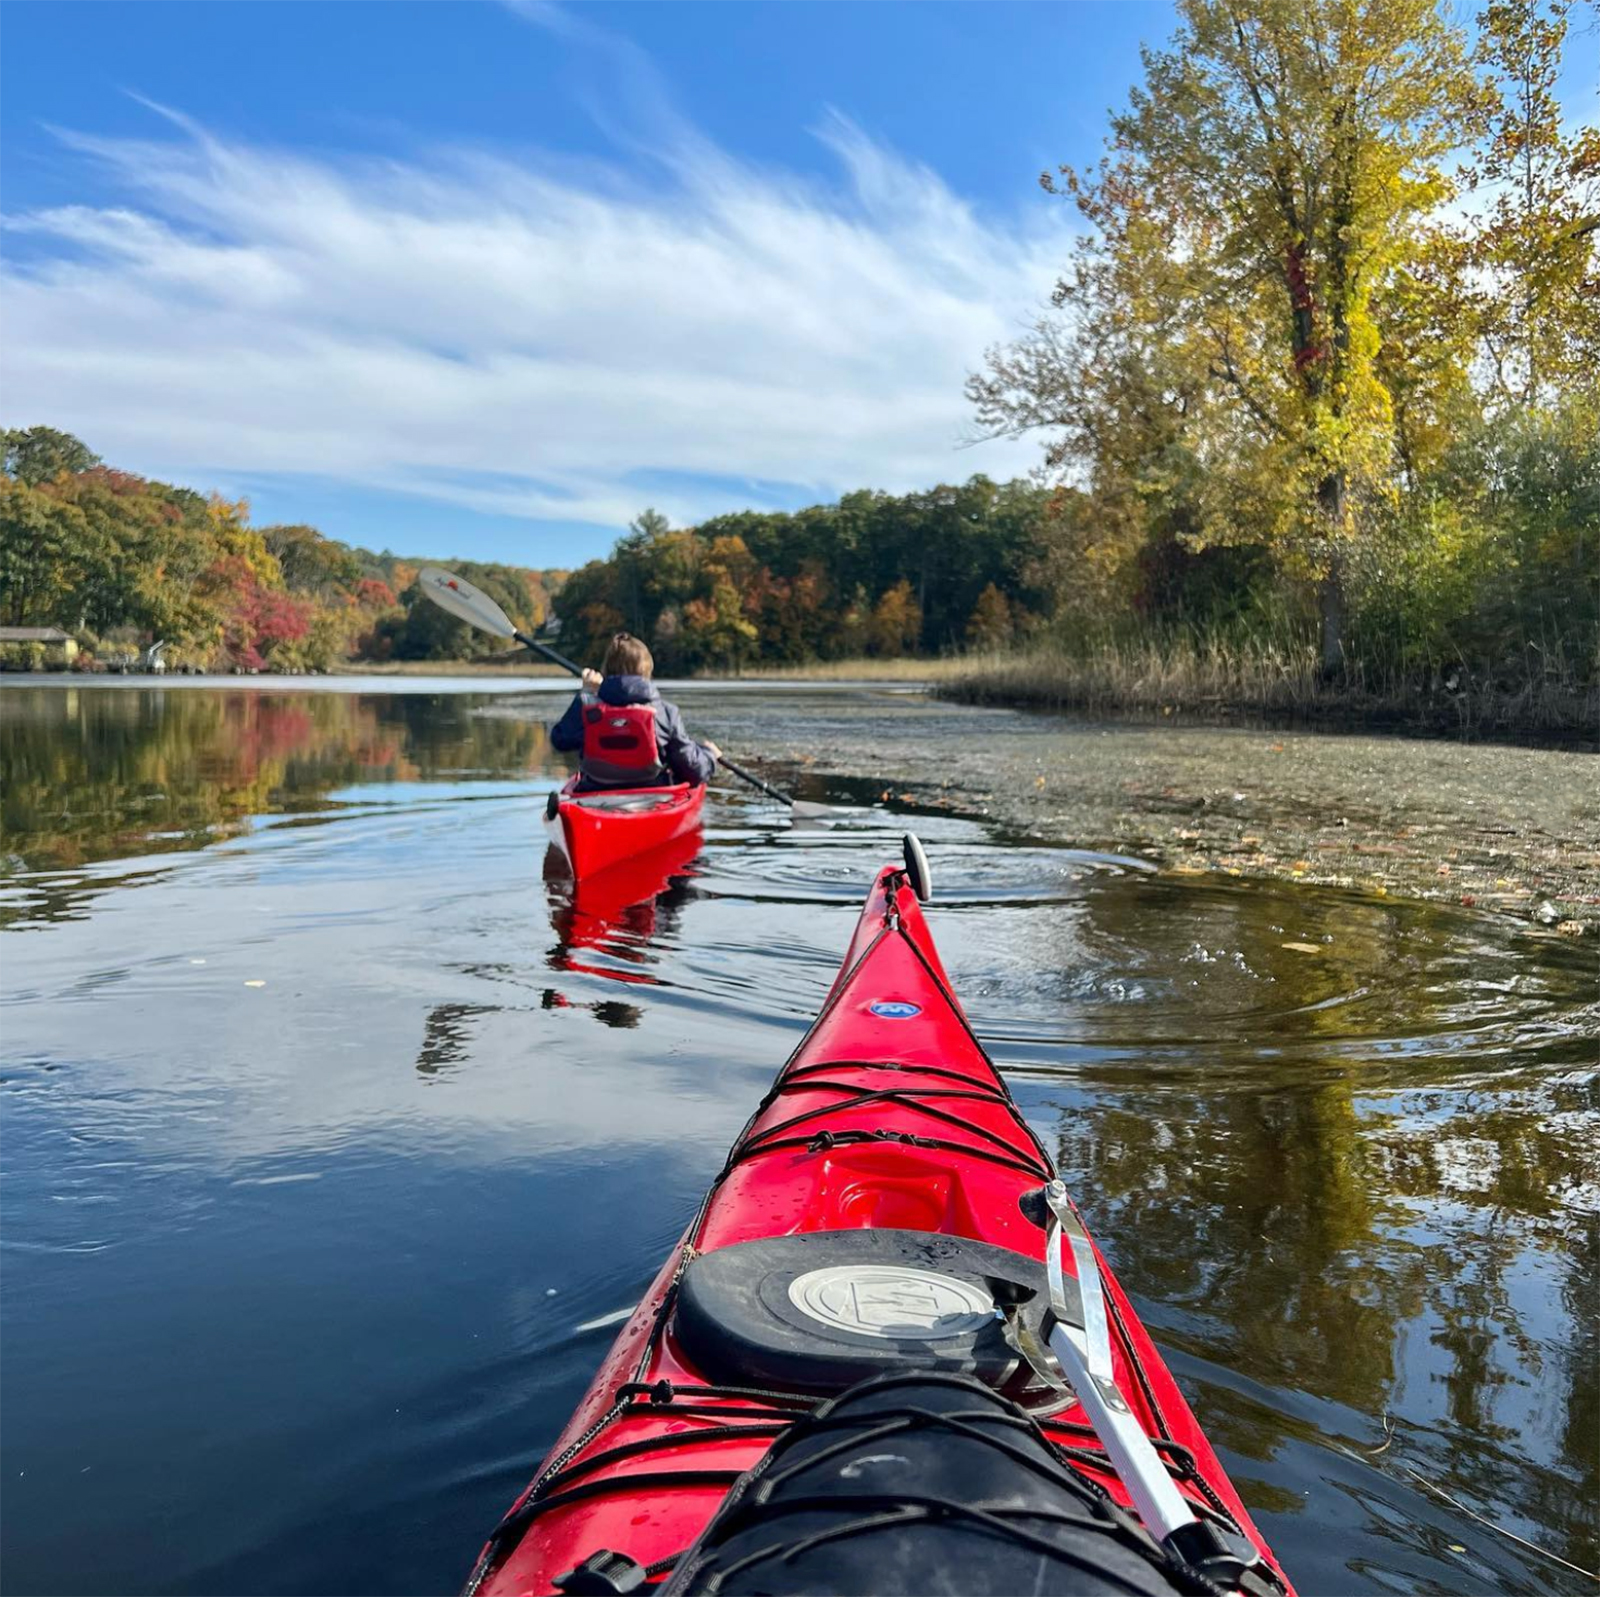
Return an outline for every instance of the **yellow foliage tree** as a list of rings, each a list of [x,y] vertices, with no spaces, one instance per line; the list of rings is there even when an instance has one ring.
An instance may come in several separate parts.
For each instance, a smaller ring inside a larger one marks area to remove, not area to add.
[[[1472,263],[1492,289],[1484,298],[1483,334],[1498,400],[1512,407],[1546,405],[1580,390],[1591,406],[1600,390],[1600,273],[1595,270],[1600,231],[1600,129],[1591,124],[1567,128],[1558,89],[1572,0],[1493,0],[1480,17],[1479,58],[1490,74],[1493,96],[1482,159],[1476,173],[1489,197],[1473,235]]]
[[[758,634],[756,625],[744,616],[740,592],[726,576],[719,576],[713,581],[708,597],[690,600],[684,607],[683,626],[684,642],[700,661],[737,669],[755,644]]]
[[[967,627],[967,641],[978,648],[1001,648],[1011,643],[1014,633],[1014,624],[1011,605],[1004,595],[992,581],[981,592]]]
[[[1176,506],[1173,533],[1198,548],[1209,542],[1265,542],[1320,591],[1322,659],[1334,670],[1344,658],[1343,564],[1373,499],[1386,491],[1393,454],[1394,402],[1381,374],[1376,299],[1411,250],[1426,215],[1452,192],[1447,162],[1485,104],[1462,36],[1433,0],[1180,0],[1178,31],[1167,49],[1145,51],[1145,81],[1114,121],[1109,154],[1091,174],[1063,168],[1044,187],[1071,197],[1094,229],[1055,292],[1065,317],[1049,320],[1019,346],[991,353],[988,374],[970,385],[982,420],[995,431],[1054,430],[1053,463],[1087,470],[1092,492],[1112,507],[1112,537],[1124,510],[1138,526]]]
[[[882,594],[872,612],[868,633],[871,648],[875,654],[885,657],[899,657],[916,648],[921,633],[922,613],[908,579],[901,579]]]

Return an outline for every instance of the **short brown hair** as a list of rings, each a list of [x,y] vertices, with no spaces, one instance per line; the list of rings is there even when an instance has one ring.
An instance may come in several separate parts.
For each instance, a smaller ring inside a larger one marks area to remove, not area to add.
[[[634,675],[649,678],[653,672],[653,655],[643,641],[624,631],[616,633],[611,639],[603,661],[603,674],[607,676]]]

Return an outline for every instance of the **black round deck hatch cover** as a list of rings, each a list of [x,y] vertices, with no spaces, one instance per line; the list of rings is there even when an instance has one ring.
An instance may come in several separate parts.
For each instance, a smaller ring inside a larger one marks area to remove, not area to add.
[[[1041,1346],[1049,1297],[1042,1263],[1001,1247],[939,1233],[882,1229],[855,1229],[797,1234],[729,1246],[695,1257],[680,1280],[673,1329],[686,1355],[709,1380],[725,1384],[833,1393],[878,1373],[916,1369],[971,1375],[1000,1390],[1046,1389],[1016,1348],[997,1305],[1010,1306]]]

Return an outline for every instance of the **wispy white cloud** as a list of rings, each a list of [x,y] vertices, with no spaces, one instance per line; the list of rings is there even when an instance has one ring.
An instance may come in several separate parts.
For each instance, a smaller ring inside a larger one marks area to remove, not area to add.
[[[287,152],[230,141],[168,112],[172,133],[138,142],[62,133],[69,146],[116,182],[119,206],[62,206],[7,219],[18,245],[3,264],[3,407],[8,423],[46,422],[76,431],[112,461],[199,481],[303,473],[531,518],[621,524],[642,503],[629,475],[670,472],[677,487],[650,497],[683,521],[746,501],[716,479],[756,480],[823,497],[863,484],[901,490],[983,470],[1002,476],[1032,465],[1032,448],[998,442],[959,452],[967,424],[961,381],[985,348],[1029,320],[1065,252],[1059,217],[1012,225],[981,217],[942,181],[830,112],[818,132],[837,161],[832,181],[750,167],[654,109],[647,62],[629,68],[652,123],[653,164],[586,165],[457,149],[389,163]],[[574,25],[570,15],[537,6],[532,20]]]

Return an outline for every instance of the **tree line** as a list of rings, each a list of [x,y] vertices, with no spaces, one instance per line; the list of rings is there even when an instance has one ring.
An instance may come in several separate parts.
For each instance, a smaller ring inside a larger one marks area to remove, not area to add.
[[[0,625],[57,627],[74,636],[88,661],[122,658],[159,639],[168,667],[232,671],[328,670],[347,660],[467,660],[504,648],[428,603],[415,582],[419,561],[344,545],[305,525],[251,526],[248,505],[109,468],[80,440],[49,427],[6,430],[0,490]],[[497,599],[524,631],[543,626],[562,573],[469,562],[457,568]],[[29,664],[26,645],[11,645],[9,664]]]
[[[1600,606],[1600,130],[1565,120],[1557,90],[1569,37],[1580,26],[1592,60],[1596,15],[1564,0],[1493,0],[1468,27],[1434,0],[1180,0],[1176,36],[1143,54],[1143,80],[1113,121],[1099,164],[1044,173],[1042,187],[1075,207],[1087,229],[1054,289],[1054,308],[1021,340],[993,351],[968,388],[984,431],[1045,438],[1044,475],[1062,486],[1055,555],[1073,569],[1057,633],[1082,640],[1162,623],[1205,634],[1275,628],[1315,649],[1328,677],[1377,660],[1411,671],[1465,668],[1515,679],[1557,671],[1594,681]]]
[[[609,554],[572,573],[461,561],[453,567],[491,595],[526,633],[559,619],[563,648],[598,661],[611,634],[625,628],[650,641],[662,672],[685,673],[868,655],[894,657],[978,647],[1001,648],[1039,634],[1060,606],[1048,534],[1050,491],[1024,482],[1001,485],[979,478],[902,497],[867,490],[793,513],[738,512],[678,530],[652,509],[639,516]],[[326,670],[348,660],[468,660],[503,653],[505,647],[426,601],[414,579],[421,562],[344,545],[305,525],[251,525],[248,505],[110,468],[69,433],[39,427],[6,432],[0,492],[0,625],[57,626],[76,636],[89,661],[114,659],[161,639],[168,667],[252,671]]]
[[[595,659],[613,631],[627,629],[649,642],[661,672],[682,673],[866,656],[897,657],[980,647],[999,648],[1037,634],[1058,607],[1047,536],[1050,491],[1028,483],[998,484],[978,475],[963,484],[898,496],[864,489],[794,513],[748,511],[714,517],[692,528],[675,529],[656,511],[642,513],[606,559],[591,562],[569,575],[558,598],[564,648]]]

